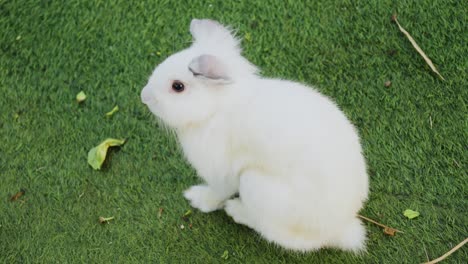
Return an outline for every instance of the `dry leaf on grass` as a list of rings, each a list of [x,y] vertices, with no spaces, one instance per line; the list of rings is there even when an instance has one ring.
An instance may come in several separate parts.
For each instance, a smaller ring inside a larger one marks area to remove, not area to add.
[[[19,198],[25,194],[25,190],[23,189],[22,189],[10,198],[10,201],[15,201],[19,199]]]
[[[388,227],[384,227],[384,233],[390,236],[395,236],[395,235],[397,231],[398,230]]]
[[[164,210],[163,208],[159,208],[158,213],[158,218],[161,218],[162,214]]]
[[[109,221],[114,219],[113,215],[112,217],[101,217],[103,216],[99,217],[99,221],[101,224],[108,223],[109,223]]]
[[[396,14],[392,16],[392,21],[394,21],[398,26],[400,31],[406,36],[418,53],[422,56],[426,63],[427,63],[434,73],[435,73],[443,80],[445,80],[442,76],[438,71],[430,59],[419,46],[409,33],[399,24]]]

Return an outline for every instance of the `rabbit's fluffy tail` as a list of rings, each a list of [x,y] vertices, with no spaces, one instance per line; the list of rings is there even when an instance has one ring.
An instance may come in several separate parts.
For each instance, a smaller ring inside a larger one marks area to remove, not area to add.
[[[340,248],[344,250],[348,250],[356,252],[364,251],[365,249],[366,235],[366,231],[364,227],[359,219],[355,218],[350,222],[348,226],[343,229],[343,230],[338,236],[335,241],[332,241],[331,246]]]

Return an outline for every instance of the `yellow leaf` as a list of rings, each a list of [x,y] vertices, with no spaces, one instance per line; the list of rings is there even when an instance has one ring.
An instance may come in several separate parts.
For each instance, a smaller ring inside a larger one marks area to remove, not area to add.
[[[109,221],[114,219],[114,218],[113,216],[109,217],[101,217],[103,216],[99,217],[99,221],[101,224],[108,223],[109,223]]]
[[[221,256],[222,259],[227,260],[229,257],[229,251],[227,250],[225,250]]]
[[[119,110],[119,107],[116,105],[113,109],[105,114],[107,117],[110,117]]]
[[[122,146],[125,142],[125,140],[113,139],[114,138],[109,138],[105,140],[102,143],[95,147],[91,149],[88,153],[88,164],[90,164],[93,169],[98,170],[100,169],[105,160],[107,153],[109,147],[118,146]]]
[[[76,99],[78,103],[81,103],[86,100],[86,93],[85,95],[84,91],[80,91],[76,96]]]
[[[189,209],[183,216],[183,217],[187,217],[191,215],[192,213],[191,209],[190,211]]]
[[[251,41],[251,34],[250,33],[246,33],[244,37],[245,40],[249,42]]]

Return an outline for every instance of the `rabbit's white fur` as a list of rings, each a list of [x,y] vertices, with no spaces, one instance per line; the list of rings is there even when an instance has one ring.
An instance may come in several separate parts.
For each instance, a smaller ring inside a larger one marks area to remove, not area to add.
[[[194,208],[207,212],[223,208],[237,223],[246,225],[255,230],[268,240],[289,249],[304,251],[314,250],[324,247],[334,247],[346,250],[359,251],[365,248],[365,230],[356,216],[368,194],[368,178],[357,131],[345,116],[331,100],[310,87],[291,81],[264,78],[257,75],[257,68],[242,57],[238,41],[229,30],[216,21],[194,19],[189,27],[195,41],[190,47],[169,57],[156,68],[142,92],[142,100],[156,116],[175,131],[186,157],[205,183],[191,187],[183,193]],[[178,93],[171,89],[174,80],[181,81],[185,86],[185,91]],[[231,198],[238,192],[240,198]]]

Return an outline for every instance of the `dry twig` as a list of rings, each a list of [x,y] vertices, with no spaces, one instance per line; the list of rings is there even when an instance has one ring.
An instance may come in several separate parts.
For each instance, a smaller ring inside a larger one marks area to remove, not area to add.
[[[427,63],[434,73],[435,73],[443,80],[445,80],[442,76],[438,71],[430,59],[419,46],[409,33],[399,24],[396,14],[392,16],[392,21],[394,21],[398,26],[400,31],[406,36],[418,53],[422,56],[426,63]]]
[[[460,248],[466,243],[468,242],[468,238],[466,238],[466,239],[453,248],[449,251],[440,257],[431,261],[424,263],[425,264],[434,264],[439,262],[443,260],[453,253],[454,252]]]
[[[427,251],[424,244],[423,243],[423,247],[426,257],[427,261],[430,261]]]
[[[357,216],[360,218],[370,222],[374,224],[384,228],[384,233],[391,236],[394,236],[396,232],[403,233],[405,233],[404,232],[387,226],[377,222],[376,221],[366,217],[358,214]]]

